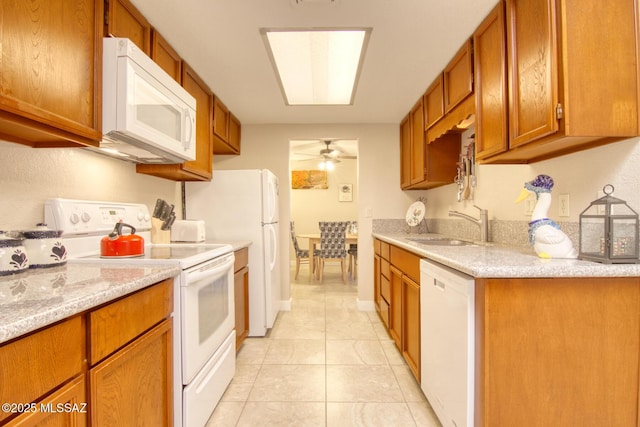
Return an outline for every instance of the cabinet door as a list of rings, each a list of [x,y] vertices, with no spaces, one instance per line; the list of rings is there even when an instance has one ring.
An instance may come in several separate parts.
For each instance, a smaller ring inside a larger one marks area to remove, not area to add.
[[[508,147],[508,110],[505,25],[504,16],[504,2],[501,1],[484,20],[473,35],[474,45],[475,79],[476,115],[476,158],[480,160],[506,151]]]
[[[132,41],[149,56],[151,52],[151,28],[150,24],[146,19],[133,5],[129,0],[105,0],[108,6],[108,11],[105,34],[110,36],[128,38]]]
[[[381,297],[380,292],[380,267],[381,259],[379,255],[375,254],[374,255],[374,303],[377,311],[380,312],[380,301]]]
[[[0,346],[0,402],[23,404],[35,401],[61,384],[77,375],[84,369],[86,357],[86,335],[84,319],[81,315],[74,317],[11,342]],[[0,410],[0,425],[7,418],[13,414]]]
[[[101,136],[101,89],[102,69],[101,65],[103,4],[92,0],[72,0],[51,2],[47,0],[7,0],[0,3],[0,133],[3,139],[37,147],[75,146],[79,144],[97,146]]]
[[[402,289],[403,285],[402,280],[402,272],[393,266],[390,266],[390,287],[391,294],[389,304],[389,332],[392,338],[395,342],[398,349],[402,351]]]
[[[213,157],[211,128],[213,101],[213,95],[209,88],[195,72],[194,70],[185,63],[183,63],[183,71],[182,82],[183,86],[190,94],[196,98],[197,107],[196,114],[196,160],[183,163],[183,169],[196,175],[210,180],[212,175],[213,165]]]
[[[182,61],[179,55],[160,34],[154,29],[152,29],[151,36],[151,58],[166,72],[175,80],[181,84],[182,70]]]
[[[87,404],[85,375],[82,374],[53,393],[45,399],[37,404],[38,411],[25,413],[14,419],[5,426],[9,427],[29,427],[33,426],[46,427],[83,427],[87,425],[89,408]]]
[[[449,112],[473,92],[473,72],[472,49],[472,43],[469,39],[461,48],[447,66],[443,72],[444,92],[444,108],[445,114]]]
[[[400,125],[400,154],[401,158],[400,177],[400,181],[401,189],[405,189],[411,186],[411,131],[412,133],[410,115],[407,115],[402,121]]]
[[[229,138],[228,142],[234,154],[240,154],[241,144],[241,124],[238,118],[234,116],[234,115],[230,113],[229,130]]]
[[[424,120],[423,99],[421,98],[411,111],[410,115],[411,117],[411,172],[410,181],[412,185],[424,182],[426,173],[427,173],[425,165],[425,139]]]
[[[430,127],[441,118],[444,116],[444,77],[442,72],[429,87],[424,95],[424,106],[425,120],[424,118],[425,129]]]
[[[402,279],[402,353],[417,381],[420,382],[421,343],[420,326],[420,287],[418,283],[412,280],[408,276],[404,275]]]
[[[234,273],[234,287],[235,309],[236,352],[237,352],[248,335],[249,329],[249,270],[247,265]]]
[[[537,0],[527,1],[507,0],[506,7],[508,43],[507,47],[509,68],[508,72],[510,91],[509,107],[510,147],[517,147],[558,131],[558,122],[556,118],[556,107],[558,103],[558,79],[557,30],[557,2],[553,0]]]
[[[126,425],[135,419],[137,425],[158,426],[171,426],[173,421],[172,366],[172,319],[166,319],[148,332],[90,370],[90,397],[92,426],[109,426]]]

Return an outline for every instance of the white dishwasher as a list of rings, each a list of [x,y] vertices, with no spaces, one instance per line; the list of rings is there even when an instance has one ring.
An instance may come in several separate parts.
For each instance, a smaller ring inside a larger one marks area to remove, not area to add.
[[[420,293],[421,321],[421,387],[443,426],[474,426],[474,279],[470,276],[429,260],[421,260]]]

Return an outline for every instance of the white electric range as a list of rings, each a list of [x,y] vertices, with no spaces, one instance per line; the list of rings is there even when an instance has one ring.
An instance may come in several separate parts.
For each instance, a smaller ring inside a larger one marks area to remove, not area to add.
[[[63,230],[62,238],[67,249],[69,263],[93,262],[110,263],[178,263],[183,271],[174,278],[173,342],[174,346],[174,426],[204,426],[231,380],[235,372],[235,325],[233,272],[234,260],[233,250],[230,245],[197,243],[151,244],[151,217],[147,205],[139,204],[63,199],[50,199],[45,202],[45,221],[51,229]],[[135,257],[105,258],[100,257],[100,240],[112,231],[117,221],[122,221],[134,227],[139,235],[145,239],[144,255]]]

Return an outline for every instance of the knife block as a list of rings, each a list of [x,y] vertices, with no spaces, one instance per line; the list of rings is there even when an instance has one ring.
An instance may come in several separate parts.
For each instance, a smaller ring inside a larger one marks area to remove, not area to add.
[[[163,221],[157,218],[151,218],[151,244],[170,244],[170,230],[161,230],[161,228]]]

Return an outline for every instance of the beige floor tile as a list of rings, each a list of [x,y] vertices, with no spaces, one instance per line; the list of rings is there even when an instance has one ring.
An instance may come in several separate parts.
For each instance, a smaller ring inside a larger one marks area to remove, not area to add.
[[[207,422],[206,427],[231,427],[236,426],[245,405],[245,401],[239,402],[229,402],[221,401],[217,406],[214,412]]]
[[[324,402],[247,402],[243,411],[237,424],[238,427],[323,427],[327,425],[325,419],[325,406]]]
[[[338,265],[325,266],[325,281],[321,284],[307,281],[307,271],[303,269],[297,282],[291,282],[292,310],[280,313],[273,328],[266,338],[248,338],[237,355],[237,372],[206,427],[247,426],[285,427],[290,426],[347,427],[408,426],[441,427],[437,418],[404,360],[376,312],[360,312],[357,308],[357,283],[350,280],[346,285],[342,283]]]
[[[377,366],[339,365],[333,366],[329,364],[326,368],[327,372],[327,401],[334,402],[404,402],[403,396],[397,381],[390,366]]]
[[[250,401],[290,402],[295,401],[311,401],[320,402],[325,400],[326,393],[325,382],[325,365],[263,365],[257,377],[248,399]]]
[[[407,404],[410,410],[412,415],[415,420],[417,425],[423,427],[442,427],[442,425],[438,419],[435,413],[431,407],[426,399],[422,402],[408,402]]]
[[[378,340],[327,340],[326,345],[326,361],[327,365],[388,365],[386,357]]]
[[[263,363],[266,364],[325,364],[325,339],[273,339]]]
[[[261,365],[267,352],[270,342],[269,338],[247,338],[240,349],[236,356],[236,365],[248,364]]]
[[[336,427],[381,427],[398,426],[407,427],[416,425],[406,403],[402,402],[396,403],[341,403],[329,402],[327,405],[327,426]]]

